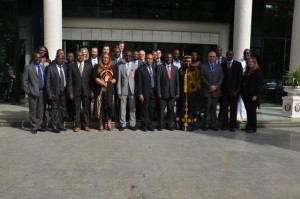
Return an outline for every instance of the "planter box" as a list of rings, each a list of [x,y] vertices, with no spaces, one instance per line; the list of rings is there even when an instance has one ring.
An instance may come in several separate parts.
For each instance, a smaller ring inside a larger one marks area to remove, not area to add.
[[[286,117],[296,118],[300,118],[300,86],[295,87],[291,86],[285,86],[284,89],[284,91],[288,93],[288,96],[283,97],[282,111],[282,115]]]

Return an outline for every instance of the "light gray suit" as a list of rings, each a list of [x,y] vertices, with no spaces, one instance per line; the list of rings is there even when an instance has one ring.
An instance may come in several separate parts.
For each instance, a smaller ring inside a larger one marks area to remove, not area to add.
[[[223,79],[223,72],[221,66],[217,64],[214,64],[214,72],[212,72],[211,68],[209,63],[205,63],[201,65],[201,82],[203,90],[204,95],[206,99],[206,108],[204,126],[207,127],[216,127],[216,109],[219,96],[220,98],[221,92],[221,86]],[[209,92],[209,88],[213,85],[217,86],[217,90],[214,92]]]
[[[32,128],[32,130],[37,130],[41,128],[42,120],[43,122],[43,118],[44,104],[43,106],[44,98],[44,89],[39,89],[39,79],[35,64],[30,64],[26,66],[25,67],[22,79],[22,85],[24,92],[28,95],[29,109],[29,113],[30,121]],[[44,78],[44,69],[45,68],[41,67],[42,71],[42,75]]]
[[[138,65],[136,65],[131,62],[127,63],[126,63],[119,65],[118,69],[118,73],[117,94],[121,95],[120,104],[121,105],[120,110],[120,122],[122,127],[126,127],[126,110],[127,100],[129,104],[130,118],[130,122],[129,122],[131,127],[135,127],[136,123],[136,118],[135,111],[136,113],[135,102],[135,74],[136,70],[138,67]],[[128,64],[128,68],[127,70],[127,66]]]

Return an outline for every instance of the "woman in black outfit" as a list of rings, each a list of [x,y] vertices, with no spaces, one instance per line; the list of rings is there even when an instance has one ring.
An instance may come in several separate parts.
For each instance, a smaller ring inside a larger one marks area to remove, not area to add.
[[[259,68],[259,67],[255,58],[252,57],[247,60],[246,70],[242,79],[242,84],[241,95],[244,102],[247,114],[247,123],[246,128],[240,129],[243,130],[247,133],[255,133],[257,129],[257,116],[256,111],[261,92],[262,87],[263,83],[263,76],[262,72]]]

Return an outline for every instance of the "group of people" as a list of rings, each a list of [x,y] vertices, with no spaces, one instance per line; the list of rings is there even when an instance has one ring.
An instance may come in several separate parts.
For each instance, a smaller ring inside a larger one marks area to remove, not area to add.
[[[176,128],[187,131],[195,130],[200,128],[201,113],[204,113],[202,128],[205,131],[209,129],[217,131],[217,105],[220,100],[220,117],[222,121],[222,130],[229,129],[234,132],[237,128],[238,103],[244,102],[247,115],[247,126],[244,130],[248,133],[256,132],[256,109],[262,83],[262,73],[257,64],[256,60],[250,56],[250,50],[246,49],[244,53],[244,62],[233,61],[233,51],[227,51],[226,57],[222,57],[222,48],[218,47],[215,51],[208,52],[208,61],[201,64],[197,52],[191,52],[191,55],[186,55],[180,61],[180,50],[175,50],[171,53],[165,53],[163,57],[160,49],[147,53],[143,50],[137,51],[125,51],[125,43],[120,40],[111,53],[108,45],[104,45],[100,57],[96,46],[89,51],[86,47],[75,53],[67,53],[66,58],[63,49],[58,49],[55,60],[51,61],[48,56],[47,48],[41,45],[34,54],[33,58],[25,68],[23,75],[23,89],[28,96],[30,121],[32,126],[31,132],[35,134],[39,131],[46,131],[41,125],[46,116],[46,101],[50,106],[51,125],[53,133],[59,133],[66,130],[64,126],[64,118],[74,121],[74,132],[85,131],[90,132],[90,121],[93,116],[99,120],[98,130],[101,132],[105,130],[112,131],[112,119],[119,119],[119,131],[123,131],[127,126],[127,120],[129,120],[129,129],[136,131],[136,119],[141,118],[141,131],[150,131],[167,129],[172,131]],[[91,112],[91,103],[94,105]],[[154,126],[155,119],[158,125]],[[238,100],[241,95],[242,100]]]

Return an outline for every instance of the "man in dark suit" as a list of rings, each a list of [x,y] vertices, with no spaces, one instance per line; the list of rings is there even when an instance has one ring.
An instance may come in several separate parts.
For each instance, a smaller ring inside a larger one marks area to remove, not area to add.
[[[147,131],[147,129],[151,131],[155,131],[154,130],[152,123],[155,113],[156,109],[156,105],[155,88],[156,84],[155,80],[156,80],[155,68],[153,65],[153,58],[152,54],[147,54],[146,57],[146,62],[145,64],[140,66],[138,69],[137,73],[138,73],[136,86],[137,84],[137,93],[140,103],[140,110],[142,125],[142,129],[143,131]]]
[[[82,126],[85,131],[89,132],[90,130],[89,126],[90,120],[90,110],[91,98],[93,97],[92,86],[92,72],[93,68],[92,65],[87,62],[84,62],[83,52],[79,51],[76,53],[77,61],[69,66],[68,75],[68,91],[69,97],[74,103],[75,123],[74,132],[79,132],[81,126]],[[81,104],[82,104],[82,110],[83,120],[81,125]]]
[[[99,59],[98,52],[98,48],[94,47],[92,48],[91,49],[90,55],[89,59],[85,60],[85,62],[86,62],[91,65],[92,65],[93,68],[98,65],[99,61],[100,57]]]
[[[221,65],[221,63],[225,62],[227,60],[226,57],[222,56],[223,52],[222,47],[218,46],[215,51],[216,55],[216,59],[215,60],[216,64]]]
[[[98,48],[94,47],[92,48],[91,49],[90,55],[89,59],[85,60],[85,62],[86,62],[91,65],[92,65],[93,70],[95,68],[96,68],[96,70],[99,62],[100,57],[98,55]],[[93,107],[93,113],[97,112],[96,111],[96,103],[94,99],[93,102],[94,100]],[[93,80],[92,83],[92,88],[97,85],[94,84],[96,84]],[[91,99],[91,103],[92,105],[92,101]],[[90,114],[91,116],[91,111]]]
[[[160,102],[159,103],[158,121],[159,125],[158,126],[158,130],[161,131],[164,127],[164,115],[165,109],[167,106],[167,124],[166,129],[173,131],[174,129],[173,123],[175,99],[178,99],[179,97],[180,92],[179,85],[178,68],[173,65],[172,62],[172,55],[171,53],[167,53],[165,59],[165,63],[157,66],[157,87],[156,85],[157,95]]]
[[[212,130],[218,131],[218,129],[216,123],[216,109],[218,101],[219,96],[220,97],[221,93],[221,89],[220,89],[223,79],[223,74],[221,66],[215,63],[216,56],[215,52],[211,51],[208,55],[208,62],[202,64],[200,68],[201,68],[201,72],[200,72],[203,91],[206,101],[206,107],[205,116],[204,122],[203,129],[205,132],[208,128]]]
[[[222,123],[222,130],[226,130],[228,127],[228,106],[230,106],[230,131],[234,132],[235,130],[236,132],[237,116],[237,109],[238,97],[241,87],[242,77],[243,71],[241,63],[237,61],[233,60],[234,54],[232,50],[228,50],[226,54],[227,60],[221,64],[223,72],[223,82],[221,86],[222,96],[222,101],[220,111],[221,109]]]
[[[45,129],[41,128],[41,126],[43,119],[44,87],[44,69],[40,63],[41,59],[41,57],[40,53],[35,53],[34,56],[33,60],[34,62],[25,67],[23,74],[22,82],[23,88],[25,92],[28,96],[29,108],[29,112],[30,122],[32,127],[31,131],[33,134],[37,134],[37,131],[45,131]]]
[[[132,63],[138,66],[138,67],[144,63],[140,60],[139,59],[139,52],[137,51],[133,51],[132,54]]]
[[[67,71],[66,66],[65,66],[63,57],[59,55],[57,55],[55,61],[50,64],[47,68],[46,76],[45,81],[46,79],[46,89],[47,97],[50,102],[51,108],[51,115],[52,131],[55,133],[60,133],[60,131],[67,131],[64,127],[64,118],[66,102],[66,97],[65,93],[66,85],[66,79]]]
[[[223,55],[223,51],[222,47],[218,46],[217,47],[215,51],[216,55],[216,61],[215,59],[216,64],[221,65],[221,63],[225,62],[226,61],[226,57],[223,56],[222,53]],[[222,119],[221,110],[218,115],[219,120],[221,121]],[[222,106],[222,95],[219,99],[220,106]]]

